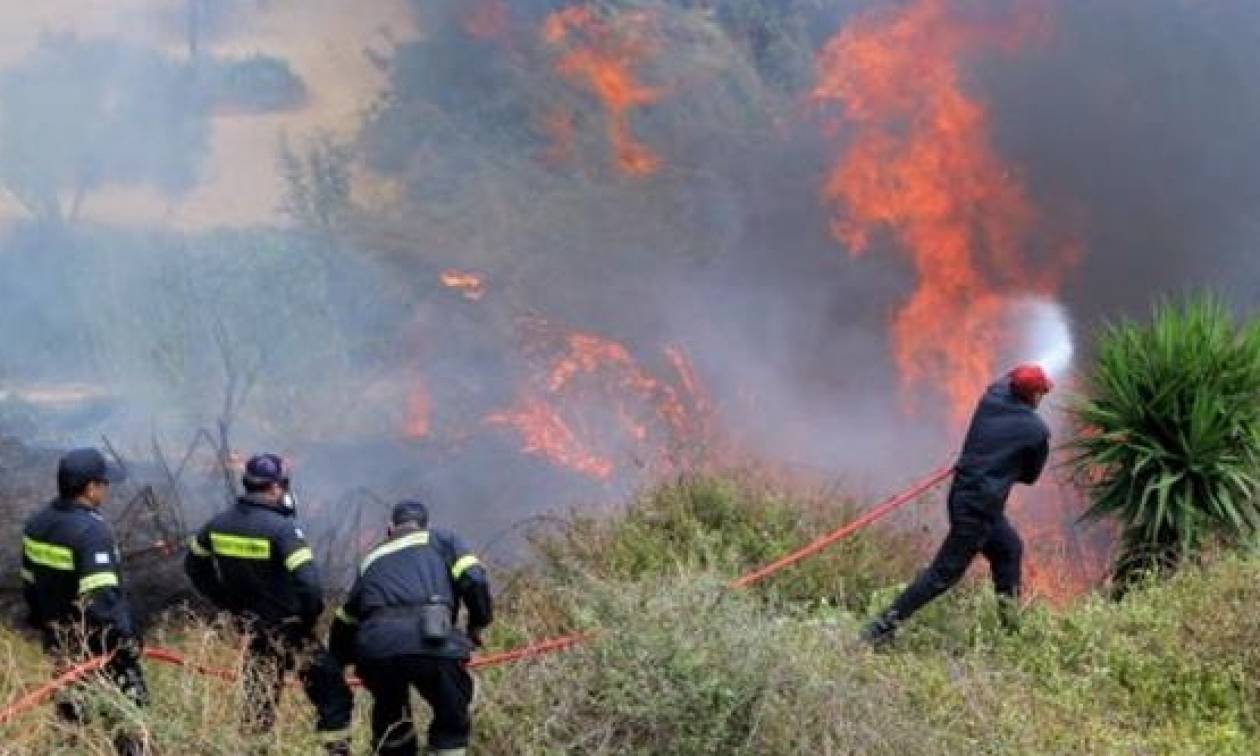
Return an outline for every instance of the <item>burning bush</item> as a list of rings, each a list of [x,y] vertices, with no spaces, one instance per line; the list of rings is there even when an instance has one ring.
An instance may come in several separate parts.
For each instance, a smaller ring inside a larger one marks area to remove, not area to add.
[[[1083,430],[1071,446],[1075,450],[1074,465],[1092,496],[1087,518],[1116,518],[1122,528],[1120,550],[1114,563],[1118,584],[1124,586],[1138,573],[1174,568],[1213,535],[1232,541],[1254,532],[1260,524],[1256,497],[1260,471],[1260,320],[1240,326],[1220,302],[1208,297],[1180,305],[1160,305],[1149,327],[1126,321],[1105,330],[1097,342],[1097,360],[1072,411]]]

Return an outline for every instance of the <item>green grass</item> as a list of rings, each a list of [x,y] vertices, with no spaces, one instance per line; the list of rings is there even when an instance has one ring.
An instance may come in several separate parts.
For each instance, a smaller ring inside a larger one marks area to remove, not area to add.
[[[592,642],[561,654],[480,672],[474,754],[1081,753],[1251,753],[1259,749],[1260,643],[1260,557],[1234,556],[1183,570],[1171,580],[1139,585],[1122,603],[1091,596],[1058,613],[1034,606],[1016,634],[1002,631],[985,581],[974,581],[916,616],[890,654],[874,654],[854,640],[862,618],[920,566],[921,546],[878,527],[749,591],[725,590],[731,576],[798,545],[841,518],[816,498],[793,496],[748,480],[699,477],[649,491],[617,518],[581,519],[537,544],[542,557],[528,571],[497,576],[503,601],[492,647],[576,628],[598,631]],[[147,730],[165,753],[237,754],[269,743],[275,753],[312,753],[311,712],[298,692],[286,696],[278,730],[266,743],[250,743],[235,734],[236,686],[149,664],[155,704],[150,711],[122,711],[133,726]],[[101,725],[74,732],[61,730],[46,706],[0,732],[4,753],[107,752],[107,734]],[[150,643],[173,647],[207,664],[233,666],[235,638],[175,617]],[[42,681],[46,671],[35,644],[0,630],[0,701]],[[367,752],[366,696],[360,696],[355,724],[356,746]]]

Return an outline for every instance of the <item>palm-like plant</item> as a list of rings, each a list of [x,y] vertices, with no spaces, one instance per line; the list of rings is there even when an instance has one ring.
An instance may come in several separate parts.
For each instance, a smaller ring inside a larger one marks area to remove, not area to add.
[[[1260,528],[1260,320],[1239,326],[1222,302],[1208,296],[1178,305],[1165,303],[1157,307],[1150,326],[1126,321],[1107,327],[1097,340],[1095,365],[1084,381],[1084,393],[1072,402],[1071,411],[1081,430],[1070,444],[1074,469],[1087,488],[1092,502],[1085,518],[1114,518],[1121,528],[1121,541],[1114,567],[1117,584],[1123,588],[1139,573],[1171,569],[1213,535],[1239,540]]]

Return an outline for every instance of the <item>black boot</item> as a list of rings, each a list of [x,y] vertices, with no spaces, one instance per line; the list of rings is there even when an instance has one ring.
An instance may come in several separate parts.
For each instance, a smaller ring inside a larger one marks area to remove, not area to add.
[[[886,649],[895,639],[895,634],[898,623],[898,613],[893,609],[889,609],[867,624],[863,629],[860,636],[862,640],[877,650]]]
[[[998,596],[998,616],[1001,627],[1008,633],[1014,633],[1019,631],[1021,623],[1020,619],[1022,611],[1021,607],[1017,598],[1008,596]]]

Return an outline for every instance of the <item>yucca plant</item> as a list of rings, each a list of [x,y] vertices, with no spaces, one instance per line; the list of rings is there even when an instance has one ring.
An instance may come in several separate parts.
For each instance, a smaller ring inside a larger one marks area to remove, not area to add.
[[[1095,364],[1084,378],[1083,393],[1069,405],[1080,430],[1070,445],[1073,468],[1091,496],[1086,519],[1113,518],[1120,527],[1120,543],[1114,566],[1115,582],[1122,591],[1139,574],[1170,570],[1212,538],[1239,541],[1257,532],[1260,522],[1260,320],[1240,325],[1220,301],[1210,296],[1157,306],[1149,326],[1126,321],[1106,327],[1097,340]]]

